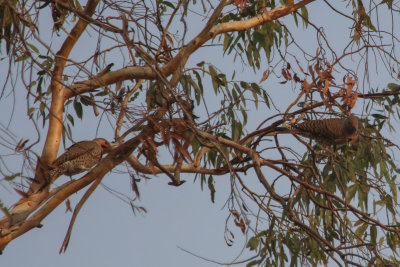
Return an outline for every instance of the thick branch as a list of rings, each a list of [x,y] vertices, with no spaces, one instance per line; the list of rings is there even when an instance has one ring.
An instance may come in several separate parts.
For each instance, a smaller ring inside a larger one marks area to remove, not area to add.
[[[52,100],[50,109],[49,128],[40,163],[48,164],[52,162],[57,156],[62,130],[62,120],[64,109],[64,94],[63,87],[60,81],[62,81],[62,75],[65,67],[66,61],[73,47],[89,23],[81,18],[68,36],[57,55],[55,66],[52,73],[52,78],[50,86],[52,89]],[[31,183],[30,194],[29,198],[24,198],[19,201],[10,212],[10,217],[5,216],[0,221],[0,227],[3,230],[21,222],[42,204],[48,196],[48,192],[38,192],[46,182],[40,174],[36,179],[38,182]],[[88,2],[85,9],[85,13],[90,16],[93,14],[99,0],[93,0]],[[1,232],[2,236],[5,233]],[[40,167],[38,162],[38,169]]]
[[[270,11],[266,10],[261,14],[247,20],[223,23],[216,26],[211,30],[215,35],[228,32],[237,31],[243,31],[277,19],[285,16],[308,4],[315,0],[303,0],[298,3],[294,4],[294,1],[290,1],[287,5],[271,10]]]
[[[83,19],[79,19],[78,23],[74,27],[69,34],[56,56],[55,66],[53,70],[51,83],[50,86],[52,90],[52,100],[50,110],[49,129],[41,159],[45,163],[51,163],[57,156],[62,130],[62,121],[64,109],[64,92],[62,83],[61,83],[66,61],[72,49],[82,34],[89,22]],[[99,1],[100,0],[89,0],[84,11],[88,16],[92,16]]]

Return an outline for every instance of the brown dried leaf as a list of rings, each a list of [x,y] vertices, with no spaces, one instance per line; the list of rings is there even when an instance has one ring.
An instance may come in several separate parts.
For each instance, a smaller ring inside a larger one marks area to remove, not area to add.
[[[147,211],[144,207],[141,206],[137,208],[141,210],[146,213],[147,213]]]
[[[68,198],[65,202],[66,206],[66,211],[64,212],[72,212],[71,204],[69,199]]]
[[[347,75],[347,80],[346,87],[347,85],[346,93],[349,97],[350,96],[353,89],[354,88],[355,80],[352,79],[350,75]]]
[[[247,212],[248,212],[248,209],[245,204],[242,204],[242,208]]]
[[[289,78],[287,77],[289,77],[285,69],[282,68],[281,72],[283,77],[287,80],[289,80]]]
[[[240,12],[242,13],[246,5],[246,3],[250,0],[233,0],[233,4],[239,7],[240,7]]]
[[[169,42],[172,47],[174,46],[174,44],[173,40],[169,34],[166,34],[165,38],[166,36],[166,38]]]
[[[172,140],[176,139],[174,140],[182,140],[187,141],[187,139],[185,135],[181,133],[172,132],[170,133]]]
[[[238,226],[241,230],[243,234],[245,234],[246,228],[245,224],[244,223],[243,219],[240,219],[240,221],[236,219],[235,218],[234,222],[236,226]]]
[[[312,66],[309,66],[308,68],[310,73],[313,78],[313,81],[315,79],[315,75],[313,74],[315,74],[313,70]]]
[[[122,102],[125,91],[125,87],[124,87],[122,88],[121,88],[117,96],[116,95],[116,99],[120,102]]]
[[[317,63],[314,65],[314,69],[317,74],[320,75],[320,70],[319,63]]]
[[[316,85],[317,91],[321,93],[322,93],[323,90],[322,89],[323,83],[320,81],[318,81]]]
[[[259,83],[261,83],[266,80],[269,76],[271,72],[269,71],[271,70],[268,70],[264,71],[263,75]]]
[[[158,131],[162,131],[160,130],[163,128],[161,123],[160,123],[155,119],[153,117],[149,117],[148,120],[153,123],[153,126],[154,124],[156,130]]]
[[[138,198],[139,200],[140,198],[140,193],[138,187],[137,182],[134,176],[132,174],[131,176],[131,187],[132,189],[135,193]]]
[[[157,129],[158,127],[161,137],[161,138],[164,144],[168,146],[170,139],[170,126],[166,123],[164,122],[160,122],[162,123],[159,123]]]
[[[334,104],[335,102],[335,101],[330,92],[331,91],[327,91],[326,95],[329,101],[329,102]]]
[[[326,98],[322,98],[322,102],[323,102],[325,106],[329,108],[330,105],[328,99]]]
[[[147,140],[148,146],[149,144],[148,148],[152,150],[150,151],[153,152],[153,153],[154,159],[156,155],[158,150],[157,148],[157,144],[155,143],[153,139],[149,138]]]
[[[175,149],[179,154],[183,156],[185,160],[187,160],[191,162],[193,162],[193,161],[188,151],[185,149],[183,147],[179,142],[176,142],[175,145]]]
[[[350,109],[352,109],[355,105],[357,101],[358,97],[358,93],[356,92],[355,92],[352,97],[351,100],[350,104],[349,105]]]
[[[295,73],[293,78],[295,82],[302,82],[302,80],[298,77],[296,73]]]
[[[118,80],[120,81],[117,81],[115,86],[115,90],[117,93],[120,89],[122,85],[122,80]]]
[[[306,94],[308,95],[310,91],[311,87],[312,89],[312,84],[309,84],[307,80],[305,79],[303,82],[303,89],[305,93]]]
[[[175,133],[177,133],[181,134],[187,131],[190,128],[187,125],[186,121],[183,119],[174,119],[173,122],[173,128]]]
[[[236,210],[232,210],[231,212],[235,217],[235,218],[239,219],[240,215],[238,211]]]
[[[17,144],[14,150],[15,152],[19,152],[20,151],[24,148],[26,144],[29,140],[30,139],[27,139],[23,141],[23,139],[21,139]]]
[[[327,95],[329,91],[329,87],[330,83],[329,80],[325,80],[324,85],[323,96],[326,96]]]
[[[300,65],[298,61],[296,61],[299,68],[301,72],[305,74],[304,70],[303,69]]]
[[[293,192],[292,198],[296,197],[301,191],[302,187],[301,185],[300,187],[298,187],[294,193]]]

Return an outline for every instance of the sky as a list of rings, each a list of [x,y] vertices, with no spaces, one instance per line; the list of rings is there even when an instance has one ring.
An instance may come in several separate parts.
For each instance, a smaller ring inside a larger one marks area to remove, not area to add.
[[[199,180],[195,181],[191,175],[185,175],[186,183],[180,187],[167,186],[169,180],[160,174],[148,181],[142,180],[139,184],[141,195],[140,201],[135,201],[136,205],[144,207],[148,213],[134,214],[130,206],[112,194],[102,186],[97,189],[89,199],[79,214],[73,230],[69,246],[65,254],[58,253],[68,227],[71,213],[65,212],[66,208],[63,203],[42,222],[43,228],[33,229],[10,243],[0,258],[0,266],[40,266],[44,267],[57,266],[61,267],[68,266],[82,267],[87,266],[105,267],[110,266],[140,266],[144,267],[163,266],[187,266],[198,267],[219,266],[218,263],[230,263],[238,258],[245,259],[251,255],[246,250],[243,254],[246,238],[239,229],[230,223],[229,228],[235,235],[233,246],[227,246],[224,237],[225,223],[229,212],[225,206],[230,192],[230,181],[228,176],[215,177],[216,198],[215,203],[211,202],[209,189],[201,190]],[[15,102],[11,94],[6,100],[0,102],[0,123],[6,126],[12,113],[14,117],[9,127],[17,140],[21,138],[36,139],[36,134],[30,123],[26,121],[25,102],[18,99]],[[202,60],[213,63],[220,69],[230,73],[236,69],[237,78],[256,83],[262,78],[263,67],[259,73],[254,73],[251,68],[243,67],[239,61],[233,62],[232,57],[221,59],[222,49],[204,48],[196,52],[188,63],[188,67]],[[339,46],[348,40],[348,31],[343,31],[346,22],[338,21],[336,16],[325,12],[326,7],[318,1],[308,6],[311,21],[318,23],[324,22],[326,35]],[[108,139],[112,139],[112,133],[104,124],[101,131],[97,133],[97,122],[93,120],[84,120],[83,122],[77,121],[73,136],[77,140],[91,139],[100,134]],[[270,93],[277,105],[282,107],[294,94],[289,85],[279,85],[273,77],[260,85]],[[132,197],[130,176],[110,172],[103,180],[104,185]],[[0,184],[0,199],[7,205],[15,203],[18,197],[11,187]],[[314,31],[302,32],[303,27],[299,25],[299,37],[305,45],[316,46],[311,41],[315,36]],[[262,120],[262,115],[266,110],[253,111],[255,116],[249,123],[249,128],[254,129]],[[383,75],[378,79],[373,79],[374,86],[382,88],[389,82]],[[72,207],[81,199],[84,189],[70,198]],[[253,175],[249,174],[246,179],[252,187],[260,187]],[[84,40],[80,40],[74,53],[85,53]],[[16,161],[9,167],[17,170],[20,162]],[[16,93],[23,98],[24,89]],[[4,63],[0,61],[1,69]],[[17,111],[13,113],[12,106]]]

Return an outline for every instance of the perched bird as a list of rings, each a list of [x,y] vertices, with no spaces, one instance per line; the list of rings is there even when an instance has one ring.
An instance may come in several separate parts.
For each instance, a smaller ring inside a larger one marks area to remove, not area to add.
[[[52,165],[53,169],[48,172],[49,179],[53,180],[60,176],[64,174],[70,176],[89,170],[93,166],[100,161],[103,153],[111,149],[111,146],[108,141],[102,138],[97,138],[91,141],[83,141],[73,144],[71,147],[67,148],[65,152],[54,161]]]
[[[299,124],[290,125],[289,128],[278,127],[277,132],[284,133],[291,133],[300,135],[308,138],[313,139],[318,143],[322,145],[335,145],[347,143],[358,135],[358,119],[355,115],[351,115],[346,118],[335,118],[319,120],[311,120],[303,122]]]

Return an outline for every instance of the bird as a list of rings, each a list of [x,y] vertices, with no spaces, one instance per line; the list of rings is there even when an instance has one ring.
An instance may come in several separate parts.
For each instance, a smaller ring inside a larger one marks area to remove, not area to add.
[[[358,133],[358,118],[352,114],[345,118],[335,118],[316,120],[310,120],[297,124],[293,124],[286,127],[278,127],[274,130],[278,133],[291,133],[296,134],[315,140],[318,144],[326,146],[333,145],[337,145],[344,144],[352,140],[357,137]]]
[[[106,139],[102,138],[97,138],[90,141],[81,141],[76,143],[71,146],[51,164],[52,169],[49,170],[48,175],[49,179],[53,180],[62,175],[66,175],[71,176],[90,170],[93,166],[101,160],[103,153],[107,152],[111,149],[111,145]]]

